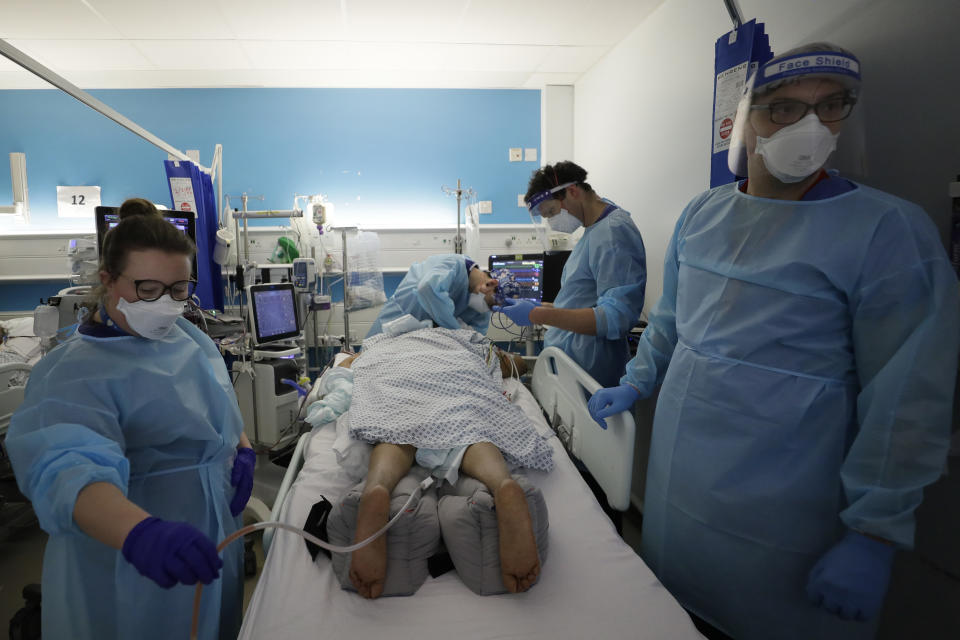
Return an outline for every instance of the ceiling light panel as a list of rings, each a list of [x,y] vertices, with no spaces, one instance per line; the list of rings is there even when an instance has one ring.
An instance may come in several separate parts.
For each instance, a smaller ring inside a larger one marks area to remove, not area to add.
[[[123,37],[114,27],[100,18],[80,0],[1,0],[0,4],[0,39],[57,39],[61,38],[82,39],[117,38]]]
[[[142,40],[133,42],[136,46],[155,67],[166,69],[250,69],[251,65],[240,43],[234,40]]]
[[[165,0],[161,2],[145,0],[85,0],[92,7],[127,38],[135,40],[148,39],[227,39],[235,37],[214,0]]]
[[[340,5],[338,0],[271,0],[267,2],[260,0],[217,0],[217,5],[231,31],[241,40],[275,40],[279,41],[314,40],[347,40],[340,20]]]
[[[130,42],[123,40],[11,40],[10,44],[63,76],[65,71],[78,70],[106,70],[145,69],[154,67]]]

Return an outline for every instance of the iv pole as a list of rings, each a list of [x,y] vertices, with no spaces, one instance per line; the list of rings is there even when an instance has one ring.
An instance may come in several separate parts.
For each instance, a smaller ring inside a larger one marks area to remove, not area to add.
[[[454,242],[455,253],[459,254],[463,254],[464,240],[461,230],[461,200],[464,196],[469,199],[475,197],[476,194],[472,188],[464,189],[461,186],[461,181],[458,177],[456,190],[446,186],[442,186],[442,191],[448,195],[456,195],[457,201],[457,233]]]

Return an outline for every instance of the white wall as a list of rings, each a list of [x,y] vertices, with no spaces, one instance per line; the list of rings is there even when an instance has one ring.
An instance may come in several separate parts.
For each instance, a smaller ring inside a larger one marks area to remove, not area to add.
[[[574,85],[547,85],[541,92],[541,136],[542,160],[541,165],[550,164],[565,160],[571,160],[574,156]]]

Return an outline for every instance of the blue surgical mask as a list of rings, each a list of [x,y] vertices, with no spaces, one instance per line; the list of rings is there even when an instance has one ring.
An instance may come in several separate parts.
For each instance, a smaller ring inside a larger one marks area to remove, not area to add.
[[[559,213],[551,217],[547,218],[547,222],[552,231],[563,233],[572,233],[578,229],[582,225],[581,221],[564,209],[561,209]]]

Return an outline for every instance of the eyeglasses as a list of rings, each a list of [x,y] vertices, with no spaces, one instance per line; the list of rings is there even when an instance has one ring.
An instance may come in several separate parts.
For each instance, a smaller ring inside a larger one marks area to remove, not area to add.
[[[795,100],[779,100],[767,104],[751,105],[750,110],[768,110],[771,123],[784,125],[796,123],[806,116],[812,108],[822,123],[831,123],[844,120],[849,116],[856,101],[856,97],[847,95],[828,98],[815,104],[811,104]]]
[[[120,274],[135,283],[137,296],[142,300],[148,302],[157,300],[169,291],[172,299],[176,301],[184,301],[190,298],[194,293],[197,283],[195,280],[183,280],[167,285],[160,281],[148,279],[139,279],[135,280]]]

